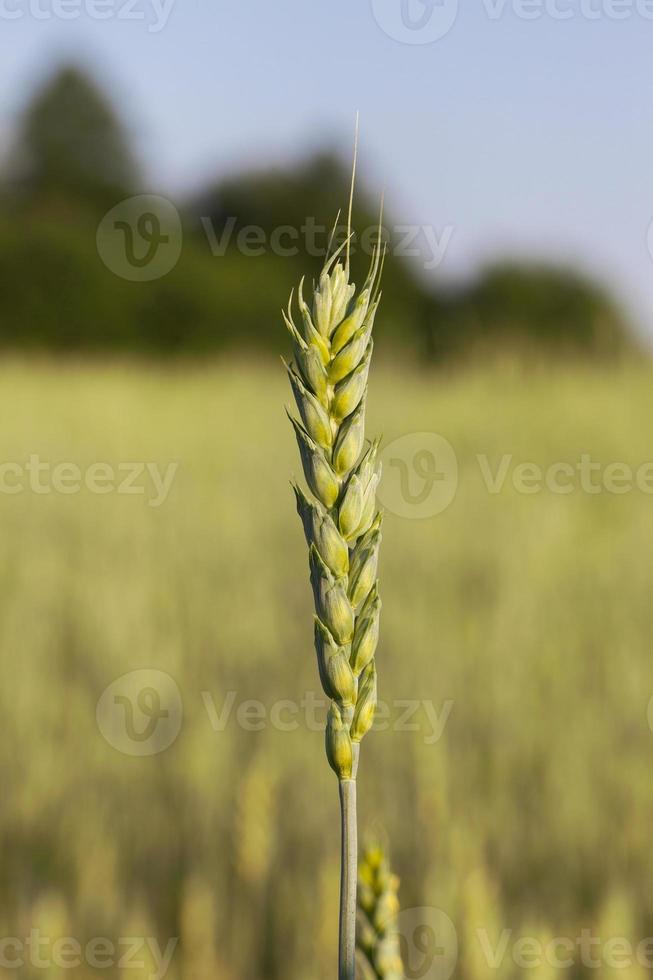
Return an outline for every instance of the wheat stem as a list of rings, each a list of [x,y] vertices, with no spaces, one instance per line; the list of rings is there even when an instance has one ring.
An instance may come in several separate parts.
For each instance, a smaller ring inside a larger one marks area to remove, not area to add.
[[[340,894],[339,947],[339,980],[355,980],[356,922],[357,866],[357,805],[356,782],[353,778],[339,781],[339,787],[341,814],[341,871]]]

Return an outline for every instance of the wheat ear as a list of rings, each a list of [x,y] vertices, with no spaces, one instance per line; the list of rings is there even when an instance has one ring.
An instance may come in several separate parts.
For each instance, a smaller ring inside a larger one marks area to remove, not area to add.
[[[359,869],[358,888],[358,918],[357,941],[362,980],[403,980],[404,974],[397,931],[397,917],[399,910],[398,892],[399,880],[391,871],[381,844],[370,844],[365,850]]]
[[[303,298],[303,279],[298,291],[298,325],[293,318],[292,296],[284,319],[293,341],[294,361],[287,368],[300,419],[289,416],[294,427],[306,481],[312,497],[293,484],[309,550],[310,577],[315,601],[315,642],[320,680],[331,701],[326,730],[326,754],[339,780],[342,822],[342,848],[339,966],[339,980],[353,980],[355,973],[356,846],[356,780],[360,742],[372,725],[377,698],[374,656],[378,639],[380,604],[376,577],[382,518],[376,507],[376,488],[381,472],[377,459],[378,441],[365,445],[364,426],[369,367],[373,348],[372,329],[380,298],[380,278],[383,264],[380,244],[375,248],[366,281],[359,294],[349,280],[349,233],[346,240],[325,262],[309,308]],[[340,258],[346,245],[345,261]]]

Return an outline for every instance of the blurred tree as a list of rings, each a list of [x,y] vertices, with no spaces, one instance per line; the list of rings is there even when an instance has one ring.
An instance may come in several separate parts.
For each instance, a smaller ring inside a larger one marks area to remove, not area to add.
[[[349,174],[338,157],[333,153],[321,152],[293,169],[262,169],[236,175],[214,183],[192,204],[192,210],[198,215],[208,217],[220,226],[232,218],[236,218],[238,228],[257,225],[269,233],[282,226],[299,230],[312,220],[322,226],[334,221],[349,193]],[[359,194],[356,201],[356,225],[360,225],[361,211],[365,211],[365,218],[370,221],[368,202]],[[322,234],[321,245],[326,244]]]
[[[296,287],[302,275],[316,278],[326,252],[335,219],[340,215],[334,243],[343,242],[346,235],[346,208],[350,187],[350,167],[334,153],[322,151],[291,169],[261,169],[227,178],[215,183],[189,204],[187,211],[190,228],[205,245],[218,246],[216,270],[225,255],[248,256],[252,276],[259,276],[263,265],[274,267],[278,273],[272,293],[262,298],[269,302],[268,313],[262,308],[257,334],[261,340],[267,331],[271,347],[278,349],[280,341],[278,323],[269,316],[269,310],[285,305],[291,288]],[[388,244],[389,259],[384,268],[384,312],[375,329],[379,340],[389,337],[399,341],[407,356],[421,352],[433,302],[431,290],[417,274],[417,262],[401,257],[399,248],[405,233],[386,213],[382,235]],[[352,275],[359,285],[365,278],[378,228],[380,200],[373,200],[361,179],[357,185],[352,218]]]
[[[132,191],[137,179],[137,170],[126,133],[107,99],[84,72],[74,66],[64,66],[37,92],[26,109],[20,125],[17,140],[9,161],[8,180],[15,199],[28,203],[100,207],[105,208]]]
[[[635,346],[635,339],[626,315],[606,288],[576,271],[551,265],[505,262],[487,268],[475,282],[459,290],[443,292],[437,299],[429,331],[430,353],[437,358],[448,354],[467,355],[476,348],[482,351],[507,349],[568,355],[580,354],[609,358]]]
[[[48,349],[116,348],[178,354],[245,346],[279,352],[286,342],[278,311],[301,278],[318,275],[332,224],[349,195],[349,165],[331,152],[317,154],[292,169],[257,169],[216,182],[184,208],[184,247],[178,265],[160,280],[134,284],[116,277],[101,263],[95,240],[98,218],[120,199],[133,193],[139,176],[125,129],[105,96],[80,69],[64,65],[33,97],[22,118],[4,186],[16,207],[21,207],[20,222],[8,207],[0,217],[0,344]],[[444,290],[430,264],[433,254],[406,256],[405,228],[387,215],[383,223],[389,258],[385,265],[383,314],[375,327],[379,348],[430,362],[487,348],[522,347],[538,351],[611,355],[629,346],[631,334],[622,311],[603,289],[568,270],[506,263],[487,270],[473,285],[457,290]],[[359,180],[353,213],[352,274],[359,285],[364,279],[377,230],[379,206]],[[336,241],[342,241],[346,228],[346,214],[341,213]]]

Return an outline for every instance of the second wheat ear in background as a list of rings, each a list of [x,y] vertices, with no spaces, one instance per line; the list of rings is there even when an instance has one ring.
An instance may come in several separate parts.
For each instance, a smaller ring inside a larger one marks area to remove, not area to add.
[[[361,740],[372,726],[377,701],[375,656],[381,604],[378,592],[377,568],[382,516],[376,506],[376,490],[381,471],[377,459],[378,441],[366,444],[364,429],[368,375],[373,346],[371,333],[380,298],[381,247],[378,241],[362,291],[349,282],[349,238],[325,262],[309,308],[303,297],[303,280],[298,289],[298,322],[293,317],[292,296],[284,318],[293,342],[294,361],[287,368],[300,420],[291,417],[311,498],[293,484],[309,550],[310,577],[315,601],[315,645],[321,684],[331,701],[326,730],[326,755],[339,780],[342,823],[339,980],[353,980],[355,973],[355,938],[357,854],[356,781]]]
[[[360,980],[404,980],[404,975],[397,924],[399,909],[398,891],[399,879],[391,871],[388,858],[380,841],[370,841],[364,851],[359,869],[357,943]]]

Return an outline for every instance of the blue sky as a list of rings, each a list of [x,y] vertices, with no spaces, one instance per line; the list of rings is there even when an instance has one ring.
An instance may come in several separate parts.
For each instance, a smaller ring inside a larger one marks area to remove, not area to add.
[[[348,152],[356,109],[361,113],[361,165],[375,188],[383,186],[396,221],[452,230],[439,275],[461,277],[495,254],[533,255],[574,262],[607,278],[653,338],[653,262],[646,239],[653,216],[653,0],[459,0],[383,0],[0,0],[0,146],[9,143],[14,118],[36,79],[60,59],[74,57],[90,65],[108,87],[135,135],[148,173],[148,190],[179,193],[239,166],[294,159],[323,142],[337,142]]]

